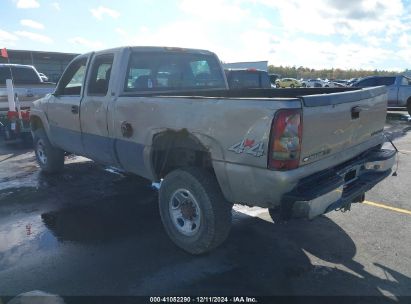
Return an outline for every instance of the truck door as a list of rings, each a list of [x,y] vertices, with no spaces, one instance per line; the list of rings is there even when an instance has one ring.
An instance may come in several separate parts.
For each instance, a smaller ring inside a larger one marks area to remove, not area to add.
[[[113,164],[114,157],[108,127],[107,112],[109,103],[113,97],[110,88],[112,81],[110,81],[112,72],[112,68],[115,55],[113,52],[101,52],[95,54],[92,60],[86,88],[86,93],[81,104],[81,122],[83,145],[87,156],[100,162],[108,164]]]
[[[394,106],[394,107],[398,105],[398,101],[399,85],[401,84],[397,84],[397,81],[401,82],[401,77],[396,77],[392,76],[394,77],[380,77],[378,80],[377,85],[383,85],[387,86],[388,100],[388,107]]]
[[[398,102],[397,106],[400,107],[408,106],[407,105],[408,100],[411,95],[411,79],[407,77],[401,76],[400,79],[398,87]]]
[[[80,155],[84,154],[84,151],[81,138],[80,117],[80,106],[83,94],[87,63],[92,54],[88,54],[75,58],[69,65],[64,72],[55,92],[49,101],[48,108],[48,114],[52,141],[58,146],[66,151],[75,153]]]

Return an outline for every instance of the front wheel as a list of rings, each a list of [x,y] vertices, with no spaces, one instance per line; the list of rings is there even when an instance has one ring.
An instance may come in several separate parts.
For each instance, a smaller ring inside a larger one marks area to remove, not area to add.
[[[62,170],[64,166],[64,151],[60,149],[53,146],[50,142],[44,130],[42,129],[37,129],[34,133],[33,140],[35,155],[38,163],[42,171],[49,173],[54,173],[58,172]]]
[[[407,104],[407,110],[410,116],[411,116],[411,99],[410,99]]]
[[[292,84],[291,83],[290,88],[294,88],[295,86],[296,85]]]
[[[201,168],[194,168],[177,169],[168,174],[163,181],[159,193],[159,206],[161,218],[165,229],[172,241],[179,247],[191,254],[202,254],[210,251],[220,245],[228,236],[231,226],[231,214],[232,204],[228,203],[225,199],[214,176],[209,172]]]

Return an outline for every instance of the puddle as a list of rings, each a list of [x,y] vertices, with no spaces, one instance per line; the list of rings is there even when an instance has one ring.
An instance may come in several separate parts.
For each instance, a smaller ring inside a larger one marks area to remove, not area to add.
[[[131,187],[132,181],[125,179],[117,184],[110,185],[111,190],[93,199],[89,196],[83,197],[66,198],[63,202],[51,202],[43,203],[43,198],[35,200],[39,203],[33,203],[33,195],[49,192],[36,191],[32,188],[22,188],[0,191],[0,202],[11,202],[11,204],[4,204],[1,210],[0,233],[0,270],[7,268],[55,249],[61,243],[92,245],[121,240],[125,238],[139,236],[162,230],[162,226],[158,212],[156,191],[145,185]],[[70,191],[75,189],[66,189]]]
[[[56,238],[45,226],[40,215],[36,214],[30,214],[22,217],[12,216],[2,220],[0,227],[0,270],[11,267],[16,264],[33,257],[42,252],[52,250],[58,246],[58,242]]]
[[[142,232],[146,229],[151,229],[154,221],[158,227],[161,227],[160,219],[158,213],[156,201],[156,197],[152,191],[136,195],[117,195],[103,198],[91,203],[71,205],[58,210],[50,211],[42,214],[41,218],[44,224],[60,242],[67,241],[85,243],[98,243],[106,241],[115,240],[134,235]]]

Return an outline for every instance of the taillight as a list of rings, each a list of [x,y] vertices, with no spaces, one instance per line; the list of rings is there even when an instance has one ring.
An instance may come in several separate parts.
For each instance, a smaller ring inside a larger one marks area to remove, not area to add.
[[[7,114],[8,121],[9,119],[10,121],[16,119],[18,119],[19,118],[18,113],[17,111],[8,111]]]
[[[21,114],[22,120],[27,121],[31,120],[30,119],[30,113],[27,109],[27,111],[21,111]]]
[[[270,143],[268,159],[268,166],[270,169],[283,170],[288,170],[297,168],[299,166],[301,146],[302,130],[302,117],[300,109],[286,109],[284,110],[279,110],[276,114],[272,123],[270,139]]]

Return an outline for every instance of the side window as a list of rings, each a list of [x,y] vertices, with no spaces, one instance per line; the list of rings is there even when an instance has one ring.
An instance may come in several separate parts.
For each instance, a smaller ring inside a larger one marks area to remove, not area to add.
[[[64,73],[59,84],[58,91],[58,95],[71,95],[78,96],[81,94],[81,90],[84,83],[84,80],[86,69],[87,58],[81,58],[72,62],[68,67]]]
[[[16,67],[12,67],[13,79],[15,84],[34,84],[39,83],[41,82],[39,77],[33,68],[14,66]]]
[[[104,96],[107,94],[111,73],[114,55],[110,54],[111,55],[100,55],[95,58],[92,66],[89,80],[88,89],[88,95],[95,95]]]

